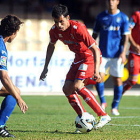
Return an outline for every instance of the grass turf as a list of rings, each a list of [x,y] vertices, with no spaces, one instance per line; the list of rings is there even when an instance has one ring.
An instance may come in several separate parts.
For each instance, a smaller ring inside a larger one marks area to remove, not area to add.
[[[11,134],[15,135],[17,140],[133,140],[140,139],[140,96],[124,96],[121,101],[119,107],[120,116],[112,116],[110,111],[111,109],[111,104],[113,97],[111,96],[106,96],[106,98],[108,105],[106,109],[107,113],[112,117],[112,121],[101,129],[96,131],[94,130],[88,133],[84,134],[74,134],[75,126],[74,122],[77,115],[69,104],[65,96],[22,96],[28,105],[29,108],[26,114],[22,114],[17,106],[7,122],[8,130]],[[92,114],[96,117],[96,115],[82,99],[83,106],[85,106],[86,110]],[[11,138],[4,138],[7,139],[13,139]],[[0,101],[2,101],[2,98],[0,98]]]

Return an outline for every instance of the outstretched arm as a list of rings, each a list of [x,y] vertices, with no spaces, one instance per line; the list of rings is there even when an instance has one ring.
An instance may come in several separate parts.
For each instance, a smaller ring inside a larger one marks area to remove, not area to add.
[[[20,108],[20,110],[24,113],[27,111],[28,107],[24,101],[22,99],[20,95],[15,88],[14,85],[11,80],[9,76],[8,75],[7,71],[3,70],[0,70],[0,78],[3,85],[9,93],[10,94],[16,99],[17,103]]]
[[[45,77],[46,78],[48,70],[48,65],[50,61],[53,54],[55,48],[55,44],[49,43],[47,50],[45,63],[44,68],[41,74],[40,79],[40,80],[44,81]]]

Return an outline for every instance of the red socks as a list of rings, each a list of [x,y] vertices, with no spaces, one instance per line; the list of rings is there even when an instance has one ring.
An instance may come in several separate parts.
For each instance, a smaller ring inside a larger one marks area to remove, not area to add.
[[[94,111],[98,116],[103,116],[108,114],[104,111],[104,110],[100,105],[96,99],[93,93],[85,87],[84,87],[76,93],[78,93],[78,94],[82,96],[85,101]]]
[[[65,97],[67,97],[70,104],[79,116],[81,114],[84,112],[86,112],[86,111],[83,106],[81,102],[81,100],[77,94],[75,93],[77,92],[73,92],[71,95],[67,96]]]
[[[89,84],[93,85],[97,84],[95,83],[98,83],[91,78],[87,78],[89,79],[85,79],[85,85],[91,85]]]
[[[136,84],[136,81],[133,81],[129,79],[123,83],[123,95],[124,93],[124,92],[132,88],[132,86]]]

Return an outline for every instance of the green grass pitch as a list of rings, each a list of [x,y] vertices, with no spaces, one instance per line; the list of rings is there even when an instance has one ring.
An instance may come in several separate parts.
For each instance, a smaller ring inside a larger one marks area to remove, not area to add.
[[[111,110],[111,104],[113,96],[106,96],[106,98],[108,105],[106,110],[108,114],[112,117],[112,121],[101,129],[99,130],[92,130],[91,132],[84,134],[74,134],[75,126],[74,122],[77,115],[69,104],[65,96],[22,96],[28,105],[29,108],[26,114],[22,114],[17,106],[7,122],[8,130],[11,134],[16,136],[15,140],[136,140],[140,139],[140,96],[124,96],[121,101],[119,107],[120,116],[112,116],[110,110]],[[83,104],[88,112],[92,113],[96,118],[96,115],[81,98]],[[0,98],[1,102],[3,98]],[[7,139],[12,139],[10,138],[4,138]]]

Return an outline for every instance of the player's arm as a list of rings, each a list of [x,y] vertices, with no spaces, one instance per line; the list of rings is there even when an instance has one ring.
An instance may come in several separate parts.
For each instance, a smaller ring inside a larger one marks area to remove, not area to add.
[[[137,10],[136,13],[135,11],[130,19],[129,24],[130,29],[129,27],[130,31],[130,33],[139,21],[138,19],[139,19],[137,14]],[[136,43],[131,34],[129,36],[129,41],[134,52],[138,53],[139,55],[140,51],[140,45]]]
[[[100,54],[101,56],[100,51],[97,45],[95,44],[93,45],[89,48],[93,53],[94,57],[95,68],[94,75],[93,79],[97,82],[100,82],[101,80],[101,78],[99,74],[100,60]]]
[[[3,70],[0,70],[0,78],[3,85],[9,93],[10,94],[16,99],[17,103],[20,108],[20,109],[24,114],[25,112],[28,108],[28,107],[24,101],[22,99],[20,95],[16,90],[9,76],[7,71]]]
[[[129,18],[125,15],[123,15],[123,20],[122,29],[121,27],[122,34],[121,45],[123,45],[123,50],[119,57],[122,58],[122,64],[125,63],[126,59],[126,53],[128,42],[130,32],[129,27]]]
[[[48,65],[50,61],[53,54],[55,48],[55,44],[51,43],[49,43],[46,54],[46,56],[44,68],[41,74],[40,79],[40,80],[44,80],[44,78],[48,75],[46,75],[48,71]]]
[[[96,40],[99,34],[101,26],[100,27],[100,23],[99,16],[97,16],[95,24],[94,24],[92,37]]]
[[[94,33],[93,31],[92,37],[96,40],[98,36],[98,33]]]
[[[140,45],[135,42],[131,34],[129,36],[129,41],[134,52],[138,53],[139,55],[140,51]]]
[[[127,34],[128,35],[123,35],[122,38],[123,50],[119,57],[123,58],[122,59],[122,64],[125,63],[126,59],[126,52],[128,43],[129,35]]]

